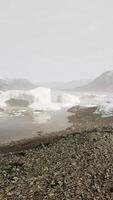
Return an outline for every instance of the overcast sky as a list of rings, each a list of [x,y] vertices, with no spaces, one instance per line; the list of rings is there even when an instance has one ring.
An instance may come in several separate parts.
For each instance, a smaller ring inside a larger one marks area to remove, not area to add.
[[[87,79],[95,77],[103,72],[107,70],[113,70],[113,0],[0,0],[0,77],[24,77],[35,81],[52,81],[56,80],[61,81],[65,81],[79,79]]]

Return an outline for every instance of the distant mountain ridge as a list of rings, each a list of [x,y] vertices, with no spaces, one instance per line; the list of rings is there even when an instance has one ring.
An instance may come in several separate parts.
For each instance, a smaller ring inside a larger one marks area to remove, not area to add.
[[[113,70],[111,71],[109,71],[105,72],[98,77],[88,84],[81,87],[75,88],[78,92],[78,90],[81,91],[113,91]]]
[[[0,79],[0,90],[29,90],[37,87],[37,86],[29,81],[30,80],[24,79]]]
[[[75,87],[84,86],[82,85],[87,84],[92,80],[78,80],[67,82],[41,82],[37,84],[36,85],[29,81],[30,80],[24,79],[0,79],[0,90],[27,90],[35,88],[39,86],[43,87],[47,87],[53,89],[63,90],[74,89]]]
[[[62,82],[41,82],[37,84],[44,87],[48,87],[52,89],[66,90],[70,90],[75,88],[78,87],[82,86],[89,83],[90,82],[92,81],[90,80],[74,80],[76,81]]]
[[[33,89],[39,86],[44,87],[48,87],[52,89],[65,90],[85,91],[113,91],[113,70],[111,71],[109,71],[105,72],[95,79],[93,81],[89,80],[78,80],[67,82],[43,82],[36,84],[36,85],[29,81],[30,80],[24,79],[0,79],[0,90],[5,90],[3,91],[10,90],[28,90]]]

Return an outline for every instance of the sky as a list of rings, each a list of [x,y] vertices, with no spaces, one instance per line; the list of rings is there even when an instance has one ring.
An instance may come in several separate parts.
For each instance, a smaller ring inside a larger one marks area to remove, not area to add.
[[[15,78],[27,78],[35,82],[46,81],[65,81],[87,79],[91,79],[108,70],[113,70],[113,0],[38,0],[0,0],[0,77]]]

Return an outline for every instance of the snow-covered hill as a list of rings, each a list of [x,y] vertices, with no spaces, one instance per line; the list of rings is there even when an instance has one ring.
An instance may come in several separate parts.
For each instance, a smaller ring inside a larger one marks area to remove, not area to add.
[[[29,90],[34,88],[36,87],[38,87],[29,81],[25,79],[0,79],[0,90]]]
[[[80,87],[84,85],[89,83],[90,82],[92,81],[90,80],[73,80],[75,81],[63,82],[41,82],[37,84],[44,87],[48,87],[52,89],[65,90],[69,90],[73,89],[77,87]]]
[[[82,87],[77,88],[77,90],[84,91],[113,91],[113,71],[109,71],[105,72],[94,80],[88,84]]]

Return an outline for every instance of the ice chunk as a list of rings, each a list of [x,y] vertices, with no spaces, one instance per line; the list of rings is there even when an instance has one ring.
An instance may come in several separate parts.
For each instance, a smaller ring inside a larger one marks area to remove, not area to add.
[[[67,94],[62,94],[57,97],[57,102],[61,104],[62,107],[68,107],[80,104],[80,101],[78,97],[73,95]]]
[[[47,88],[44,88],[40,87],[35,89],[34,89],[30,91],[30,94],[34,97],[34,101],[33,102],[30,106],[30,108],[34,109],[45,110],[47,107],[48,106],[51,104],[51,89]]]
[[[5,110],[11,109],[16,107],[16,110],[19,106],[19,108],[23,109],[24,107],[33,111],[38,111],[43,110],[41,111],[56,110],[60,110],[61,108],[75,106],[73,105],[77,105],[80,103],[79,98],[73,95],[67,94],[57,94],[56,102],[53,102],[52,99],[51,89],[49,88],[48,88],[39,87],[28,91],[15,90],[11,90],[3,92],[0,93],[0,108],[4,109]]]
[[[30,109],[31,108],[34,110],[45,110],[43,111],[50,110],[60,110],[61,108],[60,106],[54,103],[52,103],[52,99],[51,96],[52,98],[51,90],[50,88],[46,88],[41,87],[34,89],[30,91],[31,94],[34,98],[34,102],[30,105]]]
[[[13,90],[9,90],[9,91],[2,92],[0,95],[0,108],[8,109],[7,108],[9,105],[11,101],[11,105],[14,100],[18,100],[18,103],[20,99],[21,100],[28,102],[28,105],[32,103],[34,101],[32,95],[26,91]]]
[[[113,116],[113,102],[111,103],[107,102],[109,103],[105,103],[101,105],[99,105],[95,113],[101,114],[103,116]]]
[[[3,92],[0,93],[0,108],[7,110],[8,109],[12,107],[27,107],[33,110],[60,110],[61,108],[61,106],[57,104],[53,103],[52,104],[51,95],[51,89],[47,88],[38,87],[38,88],[29,91],[11,90]]]

